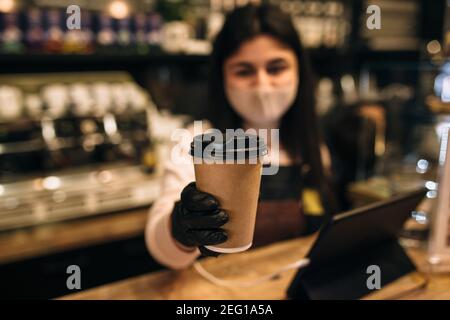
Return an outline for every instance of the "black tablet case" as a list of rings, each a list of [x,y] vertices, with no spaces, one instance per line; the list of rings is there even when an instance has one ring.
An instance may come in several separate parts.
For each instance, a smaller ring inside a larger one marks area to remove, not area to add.
[[[367,280],[372,274],[367,272],[367,268],[372,265],[379,266],[381,273],[381,288],[387,284],[415,270],[415,266],[398,242],[397,234],[413,209],[421,201],[427,190],[423,188],[413,192],[397,196],[389,200],[380,202],[333,217],[329,222],[325,224],[308,256],[312,260],[309,265],[298,271],[287,291],[288,299],[357,299],[374,291],[367,284]],[[325,244],[320,241],[325,239]]]
[[[381,288],[393,281],[417,269],[414,264],[407,255],[397,241],[392,241],[379,244],[377,247],[371,248],[364,252],[355,253],[354,255],[344,256],[329,262],[328,264],[317,267],[312,264],[299,271],[295,277],[288,290],[288,297],[292,299],[321,300],[327,300],[358,299],[372,292],[367,285],[367,281],[371,274],[367,272],[367,268],[371,265],[376,265],[380,267],[381,273]]]

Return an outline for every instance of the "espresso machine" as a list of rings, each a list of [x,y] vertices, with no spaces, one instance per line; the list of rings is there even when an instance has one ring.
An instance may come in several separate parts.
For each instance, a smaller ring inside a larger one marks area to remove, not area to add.
[[[148,93],[136,84],[130,75],[124,72],[102,72],[88,73],[4,75],[0,77],[0,230],[8,229],[140,207],[149,205],[157,196],[159,184],[154,172],[155,160],[150,131],[151,110],[156,110]]]

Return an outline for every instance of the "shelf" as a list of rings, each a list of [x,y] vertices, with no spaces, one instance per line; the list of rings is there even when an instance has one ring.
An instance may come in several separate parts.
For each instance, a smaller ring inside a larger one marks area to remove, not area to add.
[[[156,49],[153,53],[145,54],[121,53],[68,54],[0,54],[0,74],[7,74],[18,73],[87,71],[102,70],[124,70],[136,75],[145,72],[145,66],[156,66],[167,65],[188,67],[207,66],[209,61],[209,55],[203,54],[194,55],[188,54],[167,54]],[[380,64],[415,64],[420,62],[420,50],[386,51],[374,51],[366,48],[349,47],[351,48],[325,48],[309,49],[308,52],[315,71],[324,71],[346,69],[363,64],[375,65]]]
[[[189,62],[204,62],[208,60],[208,55],[169,54],[155,54],[137,55],[139,54],[70,54],[0,54],[0,65],[7,65],[17,63],[33,64],[38,63],[53,63],[57,64],[66,63],[129,63],[134,64],[149,63],[180,62],[184,63]]]

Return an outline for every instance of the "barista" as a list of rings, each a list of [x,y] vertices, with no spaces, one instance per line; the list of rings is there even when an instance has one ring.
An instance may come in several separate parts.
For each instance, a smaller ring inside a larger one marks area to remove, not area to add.
[[[275,175],[262,177],[260,198],[257,214],[253,248],[274,242],[301,236],[316,230],[325,216],[331,212],[331,195],[327,181],[330,165],[328,153],[321,140],[315,108],[313,80],[308,59],[290,17],[274,6],[268,5],[249,5],[237,9],[228,15],[222,29],[214,41],[210,74],[209,103],[210,118],[207,126],[222,130],[229,129],[280,129],[279,172]],[[162,193],[151,209],[146,229],[146,242],[150,252],[156,260],[170,268],[177,269],[188,267],[201,255],[218,255],[203,247],[227,241],[227,233],[223,226],[228,220],[227,212],[221,210],[220,203],[212,196],[196,189],[193,164],[179,165],[168,159],[165,165]],[[183,154],[188,157],[189,145],[185,145]],[[271,142],[267,141],[269,152],[271,152]]]

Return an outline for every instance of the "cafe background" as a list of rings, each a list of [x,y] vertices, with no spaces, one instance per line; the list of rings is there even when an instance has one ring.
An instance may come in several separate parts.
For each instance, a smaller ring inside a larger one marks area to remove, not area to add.
[[[146,250],[143,235],[148,209],[158,194],[162,162],[170,151],[167,147],[173,129],[205,116],[208,75],[208,55],[211,50],[211,41],[223,22],[224,14],[237,6],[259,1],[237,0],[143,1],[107,0],[89,1],[23,0],[0,0],[0,298],[53,298],[72,292],[66,287],[67,266],[78,265],[82,272],[82,290],[162,269]],[[450,66],[445,60],[447,22],[445,0],[385,0],[375,1],[351,0],[275,1],[270,1],[291,14],[310,55],[317,77],[317,108],[325,136],[334,160],[341,209],[349,209],[425,185],[428,189],[427,200],[413,215],[403,233],[404,245],[425,246],[437,191],[437,173],[441,127],[449,126]],[[68,30],[66,8],[74,3],[81,8],[81,29]],[[368,29],[366,7],[375,3],[381,8],[381,29]]]

